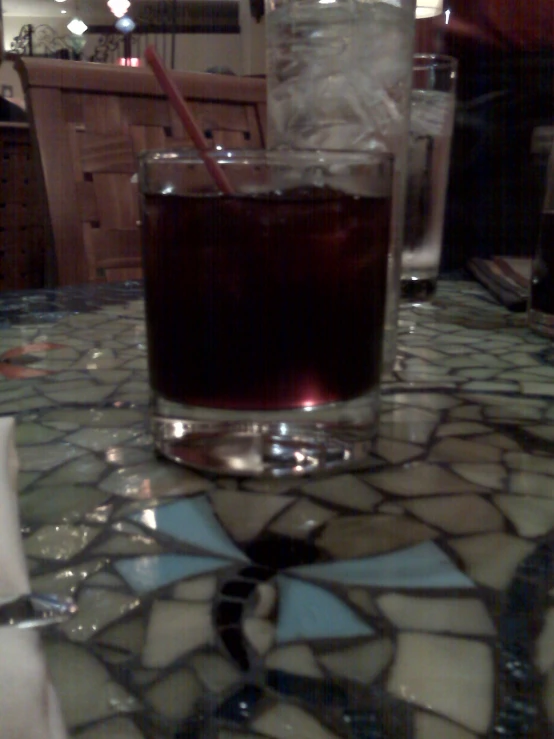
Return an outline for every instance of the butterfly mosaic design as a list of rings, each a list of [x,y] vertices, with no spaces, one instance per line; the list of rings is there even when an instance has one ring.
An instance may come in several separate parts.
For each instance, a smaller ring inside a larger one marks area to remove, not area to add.
[[[136,593],[145,594],[182,580],[212,573],[218,573],[220,585],[214,604],[213,615],[215,631],[231,659],[245,672],[250,668],[249,650],[242,631],[243,608],[259,584],[271,582],[278,588],[278,602],[274,637],[276,646],[304,640],[336,639],[372,636],[375,632],[371,624],[336,593],[337,586],[372,586],[392,588],[465,589],[476,587],[432,541],[388,554],[357,559],[321,562],[307,545],[291,548],[289,539],[279,550],[279,542],[252,542],[239,549],[216,517],[206,496],[198,496],[136,513],[131,518],[146,528],[173,539],[185,552],[117,560],[116,568]]]

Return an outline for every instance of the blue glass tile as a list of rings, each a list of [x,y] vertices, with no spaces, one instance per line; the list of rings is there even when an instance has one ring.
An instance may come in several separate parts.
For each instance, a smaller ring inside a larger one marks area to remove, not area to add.
[[[118,560],[114,567],[136,593],[146,593],[181,579],[195,576],[215,571],[229,565],[229,560],[211,557],[184,555],[174,555],[169,554],[163,555],[138,557]]]
[[[439,547],[431,542],[425,542],[416,546],[389,554],[366,558],[303,566],[292,569],[288,571],[310,579],[348,585],[360,585],[395,588],[474,588],[476,584],[462,572],[457,567]]]
[[[279,576],[279,613],[276,636],[277,643],[284,643],[301,639],[341,638],[372,635],[374,630],[336,596],[328,591],[315,585],[283,576]]]
[[[131,518],[145,526],[170,536],[181,542],[189,544],[216,555],[225,556],[243,561],[248,561],[246,555],[236,547],[218,522],[207,499],[203,496],[184,500],[181,500],[171,504],[151,509],[147,509],[132,515]]]

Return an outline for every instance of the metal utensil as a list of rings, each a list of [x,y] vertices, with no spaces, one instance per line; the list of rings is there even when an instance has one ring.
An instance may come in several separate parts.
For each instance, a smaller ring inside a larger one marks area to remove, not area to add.
[[[31,629],[40,628],[64,622],[77,612],[78,607],[72,598],[48,594],[30,593],[11,597],[0,597],[0,626],[13,626],[23,629]]]

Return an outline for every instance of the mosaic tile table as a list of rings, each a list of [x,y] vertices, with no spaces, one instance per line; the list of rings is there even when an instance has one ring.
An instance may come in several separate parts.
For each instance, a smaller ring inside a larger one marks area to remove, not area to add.
[[[293,739],[453,739],[545,737],[554,735],[554,371],[552,345],[529,332],[521,315],[510,315],[474,283],[442,283],[435,305],[402,310],[400,348],[395,374],[384,386],[381,430],[372,462],[361,473],[292,482],[210,478],[155,459],[146,425],[147,382],[140,284],[88,287],[0,296],[0,414],[16,414],[21,465],[20,501],[26,551],[35,590],[75,595],[81,612],[68,623],[44,633],[45,648],[70,731],[81,739],[248,738]]]

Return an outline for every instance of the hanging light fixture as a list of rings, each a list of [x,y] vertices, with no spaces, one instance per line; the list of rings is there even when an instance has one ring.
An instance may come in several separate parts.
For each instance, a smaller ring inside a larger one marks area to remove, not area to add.
[[[88,28],[88,27],[82,20],[75,16],[67,26],[68,30],[73,34],[79,36],[83,35]]]
[[[416,13],[416,18],[429,18],[435,16],[441,15],[443,11],[443,0],[417,0]]]
[[[131,3],[127,0],[109,0],[107,4],[111,12],[118,18],[122,18],[127,12],[130,7]]]
[[[115,24],[116,29],[122,33],[125,34],[132,32],[136,27],[135,22],[128,16],[122,16]]]
[[[79,0],[76,0],[75,5],[75,10],[76,14],[74,18],[67,25],[68,30],[75,36],[82,36],[89,27],[80,19],[79,14]]]

